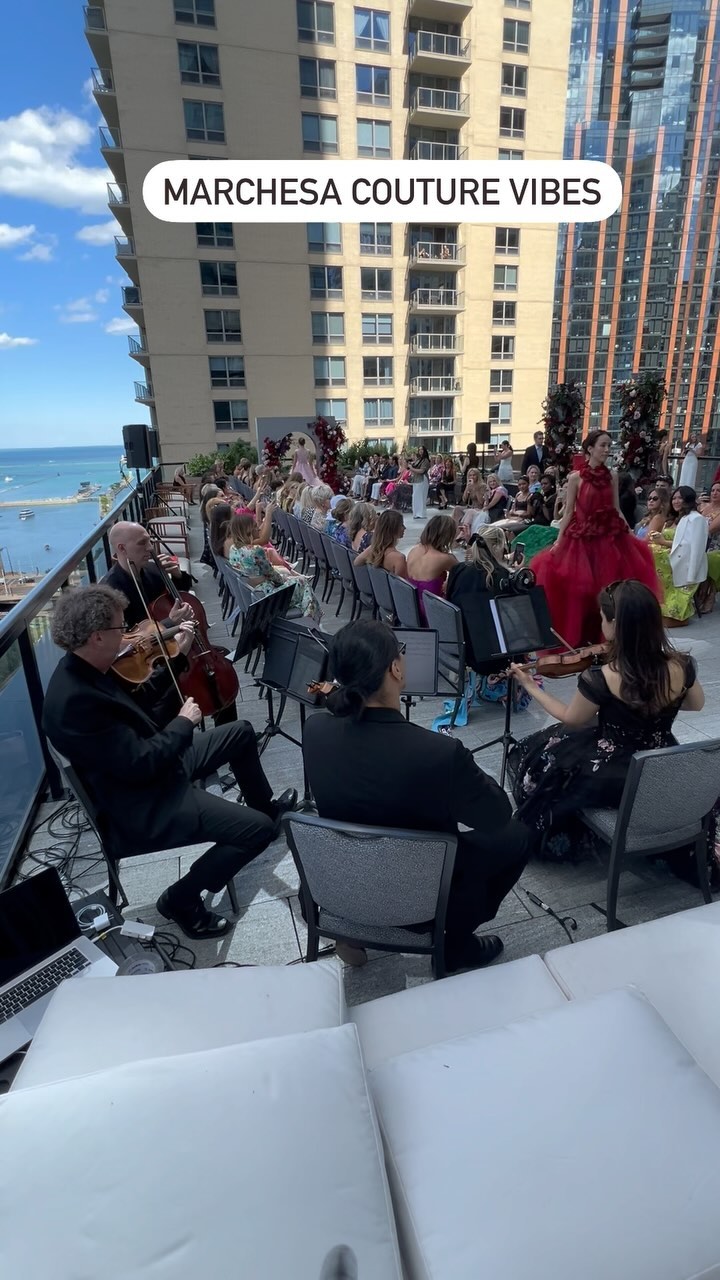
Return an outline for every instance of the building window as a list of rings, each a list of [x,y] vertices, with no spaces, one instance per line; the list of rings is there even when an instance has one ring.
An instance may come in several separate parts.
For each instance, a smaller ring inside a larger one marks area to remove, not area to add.
[[[391,158],[391,128],[390,123],[372,120],[357,119],[357,139],[358,155],[379,158]]]
[[[307,240],[309,252],[342,252],[342,241],[341,224],[327,223],[307,223]]]
[[[501,107],[499,114],[499,133],[503,137],[522,139],[525,135],[525,109],[513,107]]]
[[[334,30],[334,5],[323,0],[297,0],[298,40],[306,42],[333,44],[335,39]]]
[[[300,57],[299,62],[300,96],[307,98],[335,100],[337,96],[336,83],[336,65],[334,61]]]
[[[330,153],[336,154],[338,150],[337,131],[337,117],[302,113],[302,128],[303,150],[307,152]]]
[[[205,310],[204,314],[205,322],[206,338],[209,343],[242,342],[242,338],[240,318],[240,312],[236,310]]]
[[[525,10],[530,10],[532,6],[531,0],[505,0],[506,7],[519,8]]]
[[[497,227],[495,231],[495,252],[500,253],[515,254],[519,253],[520,241],[520,230],[515,228]]]
[[[390,69],[386,67],[381,67],[359,64],[356,68],[356,99],[358,103],[386,106],[390,106]]]
[[[361,254],[383,255],[392,253],[392,224],[388,223],[377,224],[369,223],[360,223],[360,250]]]
[[[310,276],[310,298],[333,299],[341,299],[343,294],[343,267],[319,266],[311,266],[309,270]]]
[[[234,248],[234,232],[232,223],[196,223],[197,247]]]
[[[208,142],[225,143],[224,113],[222,103],[203,102],[192,100],[184,100],[183,106],[187,140],[198,140]]]
[[[370,268],[361,268],[361,295],[363,300],[386,301],[392,301],[392,271],[388,269]]]
[[[346,424],[347,420],[347,401],[344,399],[316,399],[315,404],[315,408],[316,414],[324,417],[334,417],[338,424]]]
[[[216,27],[214,0],[174,0],[174,7],[175,21],[179,23],[190,24],[201,26]]]
[[[528,71],[527,67],[514,64],[502,64],[501,81],[501,93],[512,96],[527,97],[527,87]]]
[[[513,326],[516,322],[516,302],[502,301],[492,303],[492,321],[493,325]]]
[[[363,385],[382,386],[393,385],[393,358],[384,356],[363,357]]]
[[[321,356],[313,358],[314,376],[315,386],[344,386],[346,382],[345,363],[345,357],[340,357]]]
[[[524,151],[511,148],[499,148],[498,153],[498,160],[521,161],[524,159]]]
[[[393,402],[391,398],[364,399],[364,422],[366,427],[388,427],[393,425],[394,417]]]
[[[512,413],[512,405],[508,402],[493,402],[489,404],[488,416],[491,423],[507,428],[511,425]]]
[[[491,360],[509,360],[514,359],[515,351],[515,337],[502,335],[491,337]]]
[[[209,44],[197,43],[178,42],[178,51],[181,82],[196,85],[220,86],[219,55],[218,46]]]
[[[505,19],[503,23],[503,50],[525,54],[529,52],[530,23],[513,19]]]
[[[362,344],[391,344],[393,340],[393,314],[370,314],[362,313]]]
[[[235,262],[200,262],[200,273],[203,296],[236,296],[238,292],[237,279],[237,270]]]
[[[518,283],[518,268],[515,266],[509,266],[499,265],[494,267],[494,288],[498,290],[513,291],[517,289]]]
[[[498,369],[490,371],[490,389],[491,393],[508,393],[512,392],[513,386],[513,370]]]
[[[344,322],[344,313],[333,313],[311,312],[312,336],[313,344],[323,344],[344,343],[345,339]]]
[[[388,12],[380,11],[362,7],[356,7],[354,11],[355,48],[359,49],[379,51],[390,53],[390,36],[389,32],[390,16]]]
[[[213,401],[213,408],[216,431],[244,431],[249,429],[247,400],[227,400],[225,401]]]
[[[244,357],[234,356],[230,357],[209,357],[209,364],[210,378],[212,387],[246,387],[245,378]]]

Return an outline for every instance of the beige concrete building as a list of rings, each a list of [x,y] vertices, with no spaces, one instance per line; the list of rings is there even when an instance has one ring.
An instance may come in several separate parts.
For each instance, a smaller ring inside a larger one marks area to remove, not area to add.
[[[474,437],[475,421],[491,419],[494,437],[523,447],[532,437],[547,387],[557,234],[554,225],[293,224],[288,225],[168,224],[151,217],[142,202],[142,179],[153,164],[167,159],[464,159],[561,159],[572,3],[560,0],[531,7],[531,0],[373,0],[372,7],[334,0],[106,0],[85,10],[96,98],[106,121],[100,147],[110,169],[109,203],[118,225],[117,258],[129,276],[123,306],[139,327],[129,351],[137,366],[137,397],[159,429],[164,458],[174,460],[227,445],[239,435],[254,442],[256,417],[331,413],[344,422],[350,438],[426,444],[432,450],[459,451]]]

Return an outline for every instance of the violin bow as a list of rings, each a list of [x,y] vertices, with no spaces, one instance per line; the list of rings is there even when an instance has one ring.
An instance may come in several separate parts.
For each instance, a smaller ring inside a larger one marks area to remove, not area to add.
[[[140,580],[131,561],[127,559],[127,569],[133,581],[143,606],[146,615],[155,631],[160,649],[172,681],[178,695],[181,705],[185,702],[185,698],[175,677],[161,628],[156,619],[153,618],[141,587]]]

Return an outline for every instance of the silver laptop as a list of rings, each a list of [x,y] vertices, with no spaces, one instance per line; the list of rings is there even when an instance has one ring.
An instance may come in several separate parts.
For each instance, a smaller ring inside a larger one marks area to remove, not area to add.
[[[80,977],[110,976],[116,973],[118,967],[98,947],[83,937],[59,875],[55,868],[48,868],[0,894],[0,1062],[31,1041],[54,991],[63,981]]]

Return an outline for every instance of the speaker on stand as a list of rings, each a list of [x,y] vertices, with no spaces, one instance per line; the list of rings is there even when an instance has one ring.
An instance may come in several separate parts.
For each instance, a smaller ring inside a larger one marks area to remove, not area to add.
[[[140,470],[150,470],[152,466],[147,424],[127,424],[123,426],[123,441],[128,467],[136,471],[136,481],[139,488],[141,482],[140,475]]]
[[[490,444],[491,438],[491,429],[492,425],[490,421],[483,421],[475,423],[475,443],[482,446],[482,477],[485,478],[485,452],[486,446]]]

